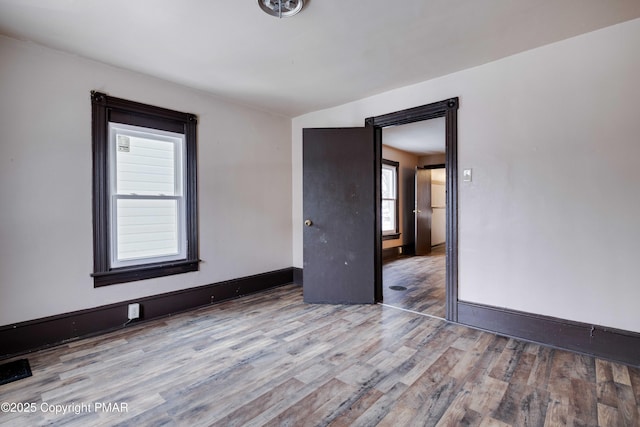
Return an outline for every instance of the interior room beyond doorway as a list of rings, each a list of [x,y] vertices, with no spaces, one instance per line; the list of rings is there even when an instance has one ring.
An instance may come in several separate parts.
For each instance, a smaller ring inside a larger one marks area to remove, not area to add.
[[[446,221],[445,118],[437,118],[404,125],[383,128],[382,144],[383,171],[382,175],[383,285],[383,304],[438,317],[445,318],[446,306],[446,262],[445,251]]]

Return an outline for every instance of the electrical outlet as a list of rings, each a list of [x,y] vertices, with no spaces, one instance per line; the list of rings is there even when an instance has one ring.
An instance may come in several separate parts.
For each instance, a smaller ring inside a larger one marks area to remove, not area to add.
[[[135,303],[133,304],[129,304],[128,307],[128,319],[131,320],[136,319],[140,317],[140,307],[139,303]]]

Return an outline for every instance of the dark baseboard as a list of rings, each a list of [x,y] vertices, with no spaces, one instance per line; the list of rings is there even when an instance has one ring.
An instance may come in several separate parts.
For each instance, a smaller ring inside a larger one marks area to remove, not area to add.
[[[400,255],[400,247],[394,247],[390,248],[382,249],[382,259],[385,260],[396,258]]]
[[[546,316],[483,305],[458,301],[458,322],[465,325],[514,338],[521,339],[553,347],[577,352],[630,365],[636,367],[640,367],[640,333],[621,330]]]
[[[131,325],[185,311],[217,302],[226,300],[292,283],[294,274],[294,268],[284,269],[207,285],[98,307],[4,326],[0,326],[0,359],[6,358],[70,341],[115,330],[122,328],[127,320],[128,303],[140,303],[140,319],[133,321]]]
[[[416,245],[412,244],[405,245],[383,249],[382,252],[382,256],[383,260],[387,260],[399,257],[400,256],[415,256],[415,246]]]
[[[414,256],[415,254],[415,244],[413,243],[405,245],[402,246],[402,254],[405,255],[410,256]]]
[[[131,323],[136,324],[218,302],[292,283],[303,285],[303,268],[287,268],[270,272],[193,288],[98,307],[4,326],[0,327],[0,360],[40,349],[122,328],[126,321],[128,303],[140,303],[141,318]],[[640,334],[632,332],[512,310],[458,301],[458,322],[464,325],[515,338],[534,342],[557,348],[564,349],[640,367]]]
[[[303,269],[301,268],[294,267],[293,270],[293,283],[297,285],[302,286],[303,284]]]

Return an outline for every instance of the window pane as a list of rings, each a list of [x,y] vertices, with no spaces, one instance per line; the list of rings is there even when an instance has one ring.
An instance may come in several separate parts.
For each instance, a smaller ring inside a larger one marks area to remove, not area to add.
[[[382,199],[390,199],[395,198],[395,170],[383,167],[382,170]]]
[[[395,200],[382,200],[382,231],[396,231],[396,219]]]
[[[116,182],[117,194],[156,195],[176,195],[176,174],[175,143],[171,142],[117,133],[116,138]]]
[[[141,200],[119,199],[117,203],[117,251],[116,258],[120,261],[142,258],[177,255],[179,251],[178,214],[178,200]]]

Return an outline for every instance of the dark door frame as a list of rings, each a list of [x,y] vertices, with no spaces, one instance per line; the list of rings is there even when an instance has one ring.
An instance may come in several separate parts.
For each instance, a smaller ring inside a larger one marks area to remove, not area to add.
[[[381,155],[382,127],[394,126],[442,117],[445,117],[446,174],[447,178],[446,187],[447,193],[446,231],[446,319],[453,322],[458,322],[458,199],[457,144],[457,111],[459,107],[459,98],[455,97],[442,101],[365,119],[365,125],[375,127],[376,147],[379,152],[375,157],[375,166],[377,170],[381,170]],[[376,264],[376,288],[375,292],[377,301],[382,301],[382,264],[380,259]],[[381,257],[382,245],[379,219],[376,242],[377,248],[377,256]],[[376,211],[379,218],[380,207],[378,205]]]

